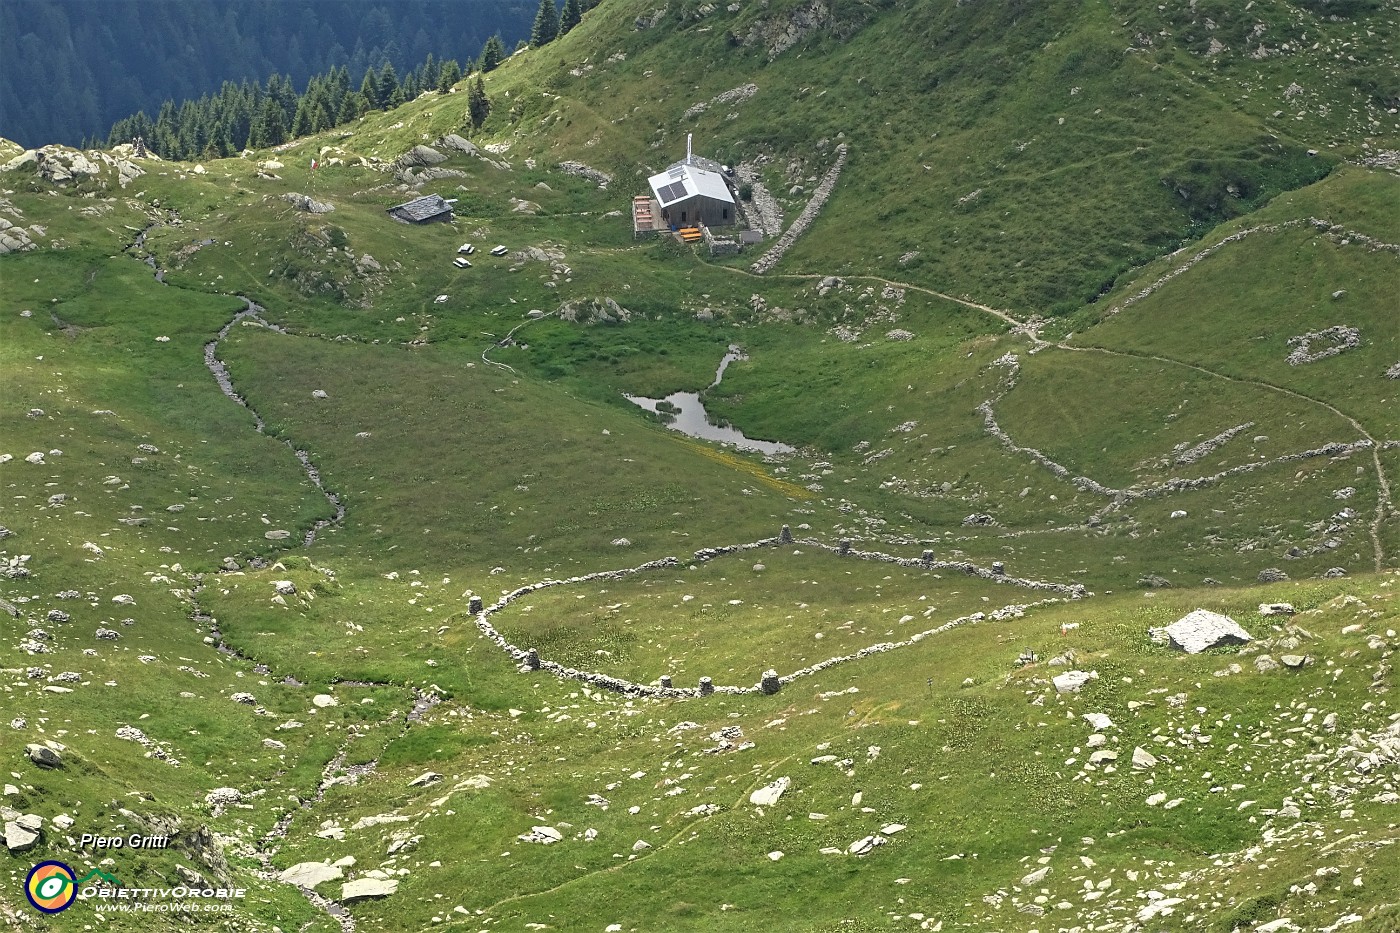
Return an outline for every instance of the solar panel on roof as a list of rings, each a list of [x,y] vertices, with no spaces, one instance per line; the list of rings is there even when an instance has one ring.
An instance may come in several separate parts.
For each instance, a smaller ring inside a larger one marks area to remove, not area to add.
[[[658,189],[658,193],[663,201],[670,202],[677,200],[686,196],[687,192],[686,186],[681,182],[677,182]]]

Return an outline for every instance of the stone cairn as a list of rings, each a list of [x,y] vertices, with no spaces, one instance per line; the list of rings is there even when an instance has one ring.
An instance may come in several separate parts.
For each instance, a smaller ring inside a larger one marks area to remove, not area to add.
[[[659,685],[663,688],[669,689],[673,687],[673,682],[670,675],[662,675],[659,679]]]
[[[699,693],[702,697],[711,695],[715,692],[715,688],[712,679],[707,676],[699,678]]]
[[[137,135],[132,139],[133,153],[133,157],[138,158],[147,158],[148,155],[143,136]]]
[[[760,688],[761,692],[767,695],[776,694],[781,688],[781,684],[779,676],[775,669],[770,669],[763,672],[760,682]]]
[[[779,540],[780,544],[791,544],[795,542],[789,525],[785,524],[782,526]]]

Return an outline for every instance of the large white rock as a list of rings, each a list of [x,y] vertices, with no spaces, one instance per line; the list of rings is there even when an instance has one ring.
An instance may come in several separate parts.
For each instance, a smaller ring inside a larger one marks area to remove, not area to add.
[[[343,884],[340,900],[344,903],[349,903],[354,901],[391,895],[396,892],[398,884],[397,879],[384,879],[363,878]]]
[[[517,837],[522,842],[543,844],[548,845],[561,841],[563,837],[559,830],[548,826],[536,826],[528,833],[522,834]]]
[[[1052,681],[1058,693],[1062,694],[1076,692],[1089,681],[1099,679],[1096,671],[1084,672],[1086,671],[1072,670],[1055,676]]]
[[[1189,654],[1195,654],[1219,645],[1242,644],[1251,640],[1249,633],[1230,617],[1198,608],[1165,628],[1170,645]]]
[[[23,826],[16,821],[12,821],[4,823],[4,837],[6,847],[13,853],[22,853],[34,847],[39,838],[39,833]]]
[[[791,779],[787,777],[781,777],[775,781],[753,792],[750,796],[750,802],[757,806],[771,806],[776,803],[791,785]]]
[[[1132,756],[1132,764],[1134,768],[1141,769],[1150,769],[1156,766],[1158,762],[1157,758],[1149,752],[1140,747],[1135,747]]]
[[[292,866],[279,873],[278,878],[282,882],[310,889],[328,881],[339,880],[344,877],[343,868],[338,865],[330,865],[320,862],[304,862]]]

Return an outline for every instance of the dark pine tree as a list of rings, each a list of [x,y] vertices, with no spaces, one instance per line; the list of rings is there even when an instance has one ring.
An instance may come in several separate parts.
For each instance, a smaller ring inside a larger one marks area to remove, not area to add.
[[[470,87],[468,101],[468,117],[473,129],[479,129],[488,117],[491,110],[491,103],[486,93],[482,77],[479,72]]]
[[[484,45],[480,58],[479,67],[480,72],[490,72],[499,66],[506,56],[505,48],[501,35],[497,33],[489,38]]]
[[[373,69],[368,69],[365,74],[359,92],[365,103],[366,109],[381,109],[382,103],[380,85],[377,75]]]
[[[583,10],[581,0],[565,0],[560,14],[559,27],[559,33],[562,35],[567,33],[580,23]]]
[[[448,93],[451,89],[462,77],[460,66],[455,59],[447,59],[441,65],[436,87],[440,93]]]
[[[540,47],[554,40],[559,34],[560,23],[558,9],[555,4],[555,0],[541,0],[532,29],[530,43],[531,47]]]
[[[403,103],[402,91],[397,74],[391,62],[386,60],[378,75],[378,81],[380,93],[380,105],[382,109],[390,109]]]

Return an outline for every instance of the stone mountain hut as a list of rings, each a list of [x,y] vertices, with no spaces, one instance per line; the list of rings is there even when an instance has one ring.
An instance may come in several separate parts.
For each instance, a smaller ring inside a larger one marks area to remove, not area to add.
[[[388,209],[387,214],[401,222],[418,224],[443,221],[453,220],[453,206],[455,199],[447,200],[438,195],[426,195]]]
[[[672,227],[684,228],[701,224],[708,226],[728,226],[736,223],[736,210],[734,197],[730,190],[721,166],[711,160],[696,157],[691,153],[688,139],[687,158],[670,166],[667,170],[650,177],[648,181],[654,199],[660,210],[662,220]]]

